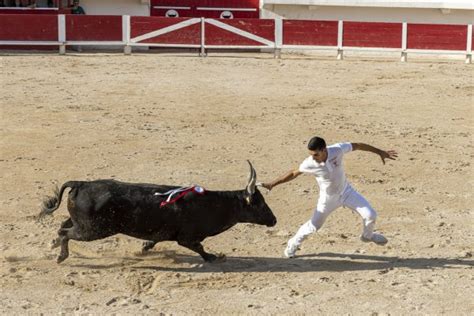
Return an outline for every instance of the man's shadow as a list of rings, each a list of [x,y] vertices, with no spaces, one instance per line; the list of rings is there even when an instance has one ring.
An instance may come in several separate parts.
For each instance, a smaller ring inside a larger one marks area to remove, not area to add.
[[[128,258],[122,258],[130,264],[119,264],[123,266],[132,265],[134,269],[148,269],[158,271],[187,272],[194,273],[225,272],[313,272],[321,271],[334,272],[382,270],[381,274],[397,268],[406,268],[415,270],[432,269],[450,269],[455,268],[472,269],[474,265],[474,260],[463,258],[440,258],[436,257],[428,258],[405,258],[389,256],[379,256],[356,254],[332,253],[325,253],[302,255],[291,259],[280,257],[238,257],[228,256],[224,262],[214,263],[206,263],[198,256],[179,253],[172,251],[166,251],[166,257],[173,258],[174,263],[160,266],[158,256],[163,256],[158,252],[153,252],[142,257]],[[75,263],[76,267],[90,267],[102,269],[113,268],[116,264],[99,264]]]

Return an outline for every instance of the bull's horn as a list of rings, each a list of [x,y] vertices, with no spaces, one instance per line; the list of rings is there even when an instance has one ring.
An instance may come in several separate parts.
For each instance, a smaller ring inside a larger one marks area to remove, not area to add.
[[[253,195],[255,193],[256,177],[256,172],[249,160],[246,161],[249,163],[250,169],[250,173],[248,183],[246,189],[249,194],[249,195]]]

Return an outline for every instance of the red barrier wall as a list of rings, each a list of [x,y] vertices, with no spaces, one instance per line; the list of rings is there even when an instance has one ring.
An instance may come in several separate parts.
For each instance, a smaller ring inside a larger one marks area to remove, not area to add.
[[[201,23],[199,23],[188,26],[175,31],[142,41],[139,43],[149,43],[172,44],[183,44],[200,45]],[[190,19],[187,18],[171,18],[149,17],[131,17],[131,38],[132,38],[149,33]]]
[[[69,41],[122,41],[122,16],[99,16],[77,15],[68,15],[66,18],[66,39]]]
[[[186,0],[151,0],[150,11],[151,16],[161,17],[165,17],[168,10],[173,9],[178,12],[180,18],[187,17],[197,17],[196,12],[194,4],[194,1]],[[170,7],[168,8],[159,9],[153,7],[155,6]],[[189,7],[189,9],[183,9],[179,7]]]
[[[31,8],[16,9],[8,8],[10,9],[1,8],[0,6],[0,14],[30,14],[34,15],[38,14],[40,15],[44,14],[55,15],[60,14],[64,14],[64,10],[59,11],[58,9],[29,9]],[[69,10],[68,11],[69,14],[70,10]]]
[[[402,23],[387,23],[365,22],[344,22],[343,27],[343,46],[356,47],[390,48],[402,48]]]
[[[329,46],[337,46],[338,25],[338,21],[315,21],[293,20],[283,20],[283,45],[306,45]]]
[[[58,19],[57,15],[0,15],[0,40],[19,41],[58,41]]]
[[[194,9],[173,9],[177,12],[178,12],[180,18],[193,17],[197,16]],[[166,12],[170,9],[156,9],[152,7],[151,10],[150,15],[154,17],[166,17]]]
[[[221,9],[255,9],[255,11],[248,11],[230,10],[232,13],[234,18],[239,19],[247,19],[251,18],[258,19],[259,17],[259,9],[260,5],[259,0],[191,0],[194,4],[195,11],[197,17],[216,18],[220,18],[221,13],[225,10]],[[202,10],[203,8],[219,8],[219,10]],[[202,8],[199,11],[198,8]]]
[[[205,28],[206,45],[225,45],[240,46],[238,45],[260,46],[265,45],[261,43],[241,36],[208,23],[206,23]],[[270,41],[274,41],[274,20],[254,19],[220,19],[219,21],[244,31],[261,37]]]
[[[58,41],[58,15],[52,15],[0,14],[0,41]],[[407,24],[407,48],[412,49],[466,51],[467,25],[411,24]],[[343,47],[401,48],[402,42],[402,23],[348,22],[344,22]],[[66,41],[122,41],[122,16],[115,16],[66,15]],[[283,20],[283,45],[337,46],[338,21],[331,21]],[[275,38],[275,21],[270,19],[218,19],[222,23],[273,42]],[[212,25],[206,20],[206,45],[241,46],[262,46],[264,44]],[[197,23],[172,32],[145,40],[140,43],[186,44],[200,45],[201,24]],[[186,18],[131,17],[131,38],[152,32],[187,20]],[[474,34],[472,47],[474,51]]]
[[[423,24],[408,24],[407,28],[407,48],[412,49],[422,49],[445,50],[466,50],[467,30],[467,25],[445,25]]]
[[[193,2],[201,7],[217,7],[238,8],[258,8],[259,6],[259,0],[193,0]]]
[[[173,9],[177,11],[180,17],[196,17],[215,18],[219,18],[224,9],[240,9],[244,8],[247,9],[251,8],[256,10],[254,11],[248,11],[230,10],[235,18],[259,18],[259,0],[151,0],[151,9],[150,16],[159,16],[164,17],[166,13],[169,9]],[[204,10],[201,8],[215,8],[218,10]],[[170,8],[153,8],[156,6],[168,7]],[[191,9],[183,9],[179,7],[188,7]]]

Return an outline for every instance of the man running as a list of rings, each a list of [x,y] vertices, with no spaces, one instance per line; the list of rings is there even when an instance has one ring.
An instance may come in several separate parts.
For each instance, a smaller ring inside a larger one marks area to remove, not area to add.
[[[364,197],[354,189],[347,181],[343,168],[343,155],[351,151],[359,150],[371,152],[379,155],[385,165],[385,159],[395,160],[398,155],[396,151],[391,150],[385,151],[363,143],[339,143],[327,146],[325,140],[319,137],[313,137],[308,144],[308,148],[310,156],[301,163],[298,169],[292,170],[269,183],[262,183],[262,186],[269,190],[278,185],[292,180],[304,173],[315,176],[320,189],[319,198],[318,202],[313,214],[312,218],[301,226],[294,237],[290,239],[284,252],[285,256],[289,258],[294,257],[296,252],[301,244],[310,234],[315,232],[321,228],[329,214],[336,209],[342,206],[347,207],[355,211],[362,217],[364,226],[362,235],[360,237],[363,242],[373,242],[379,245],[385,245],[388,241],[382,234],[374,233],[374,226],[377,215],[375,211]]]

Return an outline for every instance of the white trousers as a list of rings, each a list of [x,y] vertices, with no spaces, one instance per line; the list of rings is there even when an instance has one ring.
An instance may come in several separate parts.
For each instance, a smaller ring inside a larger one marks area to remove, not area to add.
[[[361,217],[363,221],[363,229],[362,236],[367,239],[371,239],[373,234],[377,214],[366,199],[359,193],[349,185],[348,185],[341,195],[321,197],[319,199],[315,210],[311,219],[301,226],[294,237],[290,239],[290,243],[296,246],[298,246],[311,234],[319,230],[323,225],[326,219],[333,211],[342,206],[350,209],[358,213]]]

